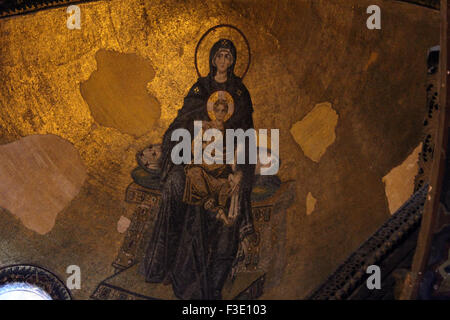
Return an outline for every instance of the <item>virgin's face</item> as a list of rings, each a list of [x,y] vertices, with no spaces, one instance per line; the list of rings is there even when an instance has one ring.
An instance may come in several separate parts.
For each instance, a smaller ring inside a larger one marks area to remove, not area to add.
[[[218,72],[222,73],[227,71],[227,69],[231,66],[233,58],[229,50],[220,50],[216,55],[214,61],[215,65],[217,68]]]

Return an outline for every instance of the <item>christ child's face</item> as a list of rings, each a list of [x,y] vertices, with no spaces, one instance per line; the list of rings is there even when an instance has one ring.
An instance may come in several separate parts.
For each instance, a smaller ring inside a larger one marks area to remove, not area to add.
[[[228,111],[228,107],[227,105],[223,103],[219,103],[218,105],[214,107],[214,113],[216,117],[216,120],[220,122],[224,122],[225,116],[227,115]]]

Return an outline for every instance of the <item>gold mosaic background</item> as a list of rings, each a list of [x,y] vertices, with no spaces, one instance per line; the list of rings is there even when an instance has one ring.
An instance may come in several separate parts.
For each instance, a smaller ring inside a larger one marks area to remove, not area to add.
[[[287,210],[286,251],[287,264],[283,273],[268,276],[281,279],[278,285],[265,291],[264,299],[299,299],[319,284],[390,216],[382,177],[403,162],[419,143],[422,117],[425,112],[426,51],[439,42],[439,13],[433,10],[391,1],[342,0],[252,1],[175,1],[113,0],[81,4],[81,30],[68,30],[66,7],[0,20],[0,143],[4,145],[30,135],[56,135],[71,143],[78,152],[88,176],[79,192],[58,215],[51,231],[42,235],[25,227],[6,206],[0,212],[0,265],[12,263],[35,263],[53,270],[64,279],[67,265],[78,264],[83,271],[82,289],[74,291],[74,298],[88,298],[97,284],[112,273],[111,265],[123,238],[116,225],[124,211],[124,190],[131,181],[130,172],[136,166],[135,153],[151,143],[157,143],[182,104],[183,98],[197,78],[194,66],[194,49],[201,35],[212,26],[225,23],[237,26],[248,38],[252,52],[252,65],[244,81],[255,105],[254,121],[257,128],[279,128],[280,134],[281,180],[296,179],[296,202]],[[321,102],[330,107],[332,119],[318,119],[326,127],[334,130],[335,140],[327,138],[325,152],[322,140],[315,141],[319,149],[310,152],[321,155],[312,160],[297,142],[303,138],[294,136],[291,129]],[[382,30],[366,29],[366,7],[376,3],[382,8]],[[199,59],[201,73],[205,71],[211,37],[200,50]],[[238,73],[242,70],[246,47],[238,43]],[[101,89],[109,82],[119,87],[109,95]],[[307,196],[316,200],[313,210],[306,210]],[[20,171],[24,163],[18,163],[13,171]],[[103,76],[96,82],[96,72]],[[142,70],[148,70],[148,75],[142,76]]]

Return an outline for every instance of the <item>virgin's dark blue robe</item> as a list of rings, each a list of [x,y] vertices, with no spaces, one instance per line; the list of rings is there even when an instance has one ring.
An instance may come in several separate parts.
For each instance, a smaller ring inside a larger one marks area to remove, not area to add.
[[[255,165],[246,163],[237,166],[243,173],[240,191],[240,212],[234,225],[228,228],[212,214],[207,212],[200,206],[188,205],[182,202],[185,183],[184,165],[174,165],[171,160],[171,150],[178,142],[171,141],[171,134],[175,129],[184,128],[190,131],[192,139],[194,135],[194,120],[209,120],[206,108],[207,100],[214,91],[223,90],[231,94],[234,100],[235,109],[233,115],[225,124],[225,129],[240,129],[246,130],[253,127],[252,113],[253,109],[249,93],[239,77],[235,76],[233,72],[236,59],[236,51],[232,41],[219,40],[212,48],[210,54],[210,72],[208,76],[199,78],[189,91],[177,116],[164,134],[162,145],[162,155],[160,160],[162,189],[162,193],[159,211],[152,237],[147,249],[141,269],[147,282],[161,282],[170,279],[175,295],[181,299],[221,299],[221,291],[230,271],[238,249],[239,241],[254,232],[251,210],[251,193],[254,176]],[[217,69],[211,64],[215,54],[222,46],[231,50],[234,60],[232,65],[228,70],[228,80],[224,83],[218,83],[213,79]],[[246,155],[248,161],[248,145],[246,145]]]

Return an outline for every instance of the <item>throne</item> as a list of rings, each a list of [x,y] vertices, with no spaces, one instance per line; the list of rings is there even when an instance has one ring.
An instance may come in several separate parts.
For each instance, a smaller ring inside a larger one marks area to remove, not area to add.
[[[285,263],[285,246],[286,226],[285,211],[290,205],[294,198],[294,181],[290,180],[282,182],[276,177],[270,181],[263,178],[257,179],[252,194],[252,212],[254,220],[255,233],[244,253],[241,245],[233,270],[224,287],[222,293],[223,299],[228,300],[234,299],[245,300],[256,299],[261,296],[266,285],[273,286],[278,281],[276,276],[267,283],[266,274],[270,272],[281,276]],[[107,300],[161,299],[168,300],[176,299],[171,289],[163,284],[147,283],[139,272],[139,263],[143,260],[146,247],[151,238],[152,231],[157,217],[161,193],[155,179],[146,173],[155,173],[151,163],[145,160],[142,152],[137,155],[138,167],[132,171],[133,182],[128,185],[125,194],[125,203],[131,219],[122,244],[116,258],[112,264],[116,273],[101,282],[97,287],[91,297],[92,299]]]

